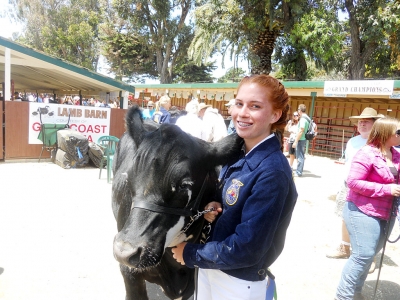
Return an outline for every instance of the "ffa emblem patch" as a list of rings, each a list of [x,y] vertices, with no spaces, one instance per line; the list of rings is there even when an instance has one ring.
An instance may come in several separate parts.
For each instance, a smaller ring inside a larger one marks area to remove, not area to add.
[[[233,178],[232,183],[226,191],[225,200],[228,205],[234,205],[236,202],[239,196],[239,190],[242,185],[243,187],[243,183]]]

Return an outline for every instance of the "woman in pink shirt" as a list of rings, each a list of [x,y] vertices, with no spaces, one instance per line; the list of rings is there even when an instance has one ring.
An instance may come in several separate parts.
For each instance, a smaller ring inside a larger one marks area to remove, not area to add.
[[[343,210],[343,217],[350,236],[352,251],[351,255],[343,269],[341,279],[335,295],[337,300],[348,300],[352,299],[359,300],[365,299],[361,293],[365,280],[374,257],[382,248],[385,242],[385,228],[387,228],[387,222],[391,220],[389,230],[389,235],[394,225],[394,218],[390,218],[393,198],[400,196],[400,185],[398,185],[398,174],[400,163],[400,153],[392,147],[400,144],[400,121],[393,118],[387,117],[375,121],[365,146],[359,150],[353,159],[347,180],[347,184],[350,190],[347,196],[347,202]]]

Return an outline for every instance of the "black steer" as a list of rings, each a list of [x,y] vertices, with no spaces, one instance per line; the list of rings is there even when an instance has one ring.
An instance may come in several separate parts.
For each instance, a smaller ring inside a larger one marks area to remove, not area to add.
[[[122,136],[114,158],[112,196],[112,203],[114,215],[117,221],[118,232],[114,241],[114,255],[118,262],[125,282],[127,300],[148,299],[145,281],[155,283],[161,286],[166,296],[172,299],[188,299],[194,292],[194,270],[181,265],[173,259],[170,248],[184,241],[199,242],[203,223],[202,216],[183,233],[193,214],[203,210],[207,203],[213,200],[217,182],[216,167],[225,163],[234,156],[239,155],[241,140],[236,134],[214,143],[207,143],[185,133],[173,124],[152,125],[142,121],[138,106],[129,110],[127,116],[127,132]]]

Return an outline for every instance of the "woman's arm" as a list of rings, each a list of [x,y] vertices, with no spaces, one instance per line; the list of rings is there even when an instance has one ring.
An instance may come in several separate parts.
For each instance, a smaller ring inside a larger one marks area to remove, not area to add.
[[[375,181],[371,181],[370,177],[373,172],[377,174],[376,176],[383,175],[384,172],[386,172],[385,168],[384,161],[379,161],[376,156],[371,152],[364,150],[367,148],[363,148],[355,154],[353,159],[351,163],[350,171],[347,180],[347,184],[349,188],[358,193],[365,196],[370,197],[381,197],[388,196],[392,195],[392,189],[390,183],[383,183]]]

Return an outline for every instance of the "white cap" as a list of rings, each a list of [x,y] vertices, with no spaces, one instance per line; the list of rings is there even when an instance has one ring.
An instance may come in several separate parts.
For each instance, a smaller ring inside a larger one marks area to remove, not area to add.
[[[235,99],[231,99],[227,104],[224,105],[228,107],[229,107],[235,104]]]

